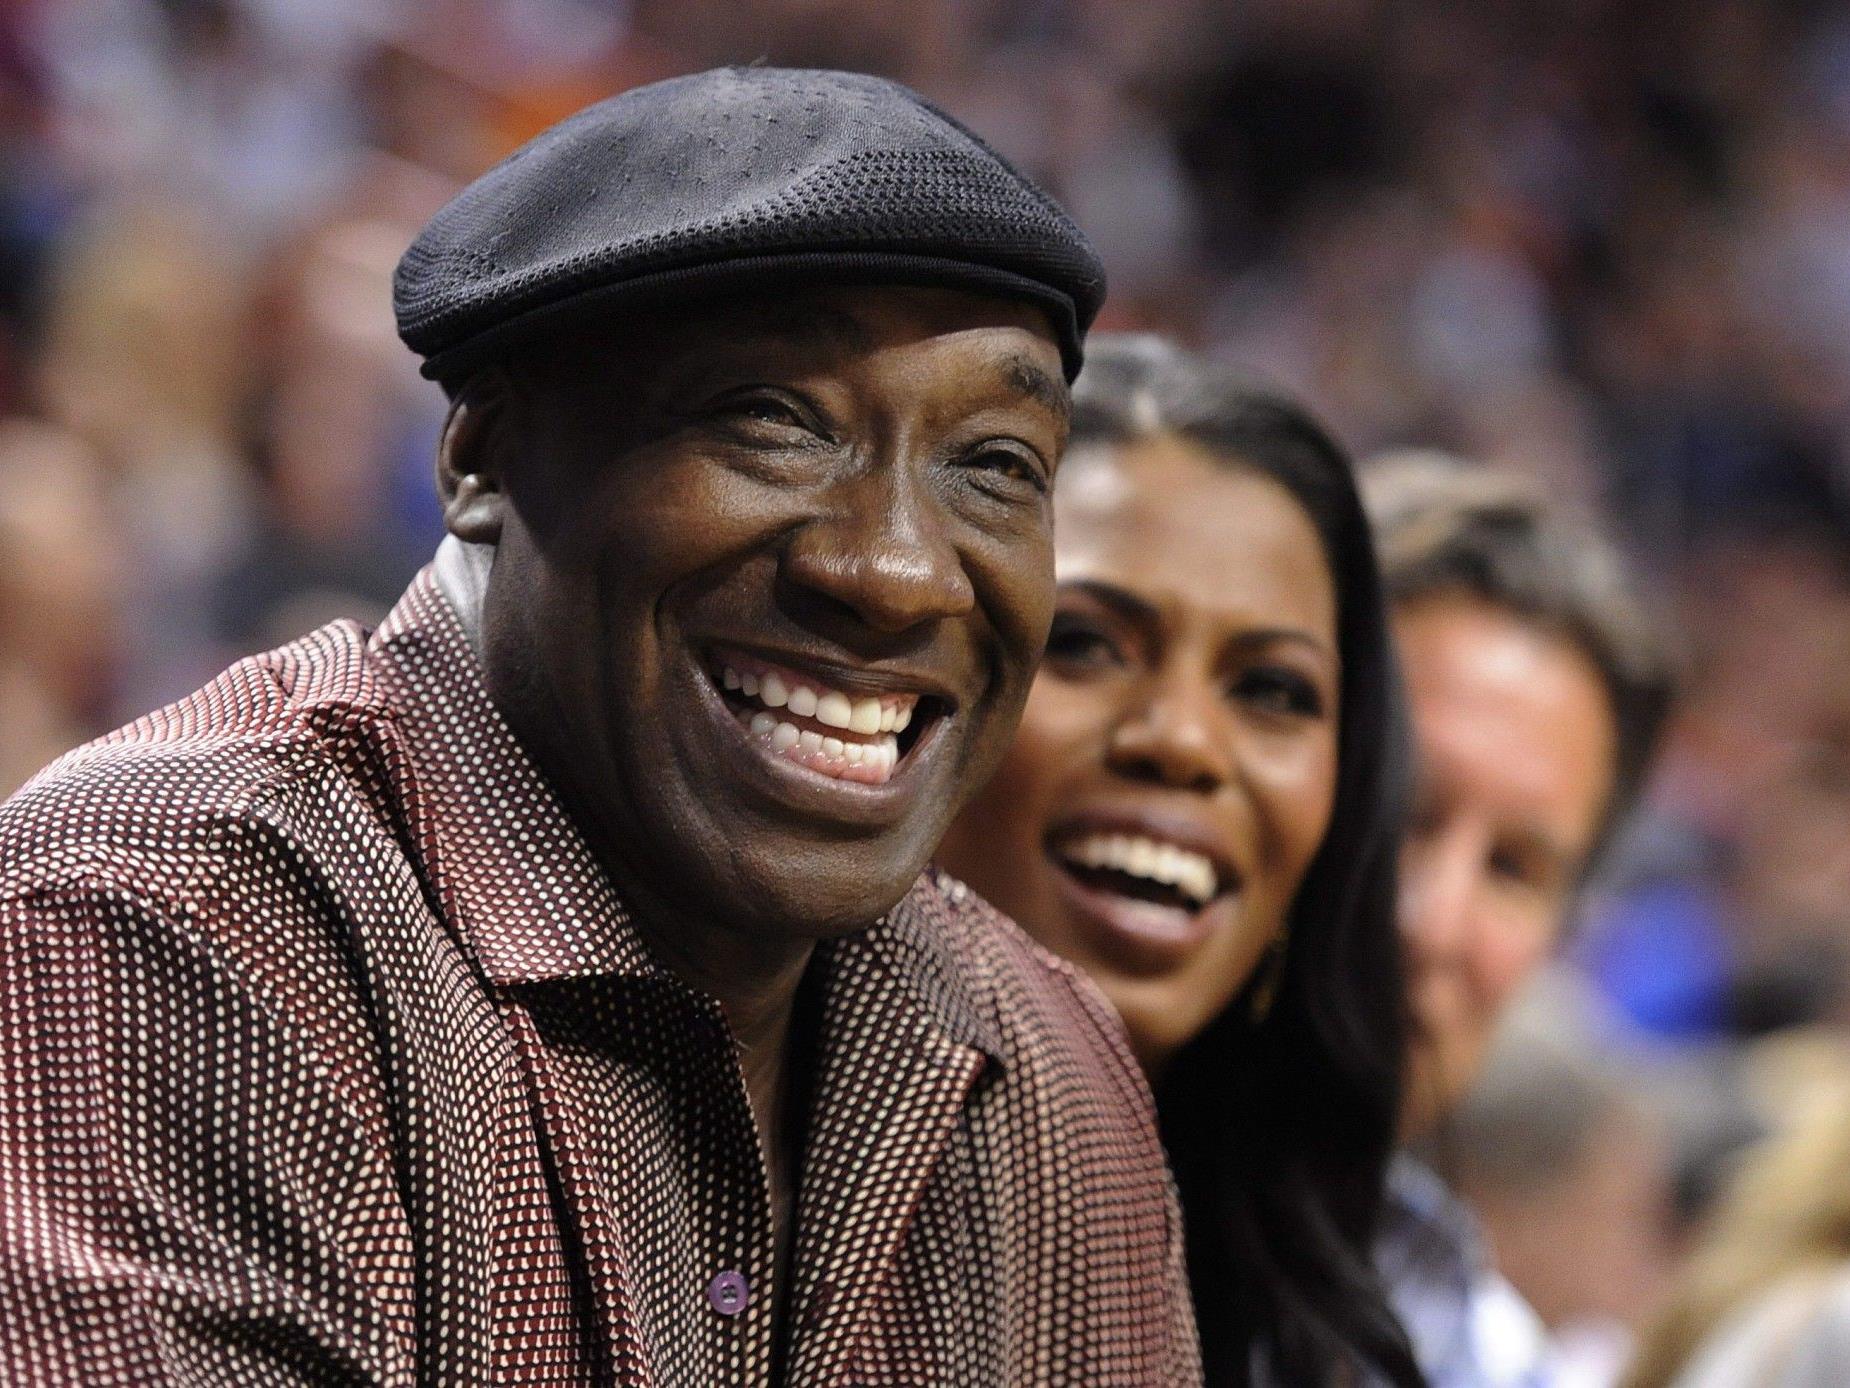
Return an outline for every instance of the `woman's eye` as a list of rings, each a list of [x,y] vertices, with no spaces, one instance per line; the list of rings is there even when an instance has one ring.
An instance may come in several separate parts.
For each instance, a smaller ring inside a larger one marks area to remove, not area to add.
[[[1109,635],[1087,621],[1057,614],[1050,631],[1046,651],[1047,660],[1071,668],[1100,668],[1123,664],[1122,653]]]
[[[1235,695],[1244,702],[1268,712],[1298,717],[1317,717],[1323,714],[1323,699],[1316,684],[1302,674],[1283,668],[1262,667],[1245,672],[1236,684]]]

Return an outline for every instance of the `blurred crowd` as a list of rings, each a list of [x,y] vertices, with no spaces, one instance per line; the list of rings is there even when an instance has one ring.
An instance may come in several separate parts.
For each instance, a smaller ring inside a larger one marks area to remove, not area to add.
[[[1148,0],[727,0],[8,0],[0,12],[0,794],[66,747],[191,688],[231,659],[341,614],[376,618],[430,552],[439,529],[428,472],[443,403],[392,332],[390,270],[412,233],[455,189],[531,134],[599,94],[726,61],[841,66],[895,75],[944,105],[1056,193],[1101,247],[1114,287],[1101,327],[1160,330],[1302,393],[1358,454],[1431,448],[1519,468],[1612,529],[1633,554],[1681,651],[1682,695],[1647,809],[1604,875],[1562,971],[1520,1016],[1445,1156],[1482,1213],[1505,1269],[1562,1339],[1564,1361],[1593,1363],[1651,1314],[1742,1158],[1850,1072],[1850,664],[1850,7],[1813,0]]]

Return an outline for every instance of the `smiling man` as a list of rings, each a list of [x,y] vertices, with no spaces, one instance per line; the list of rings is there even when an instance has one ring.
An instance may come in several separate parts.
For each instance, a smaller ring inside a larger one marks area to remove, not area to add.
[[[1199,1381],[1175,1219],[1146,1093],[1101,1001],[955,882],[922,869],[944,826],[1009,741],[1051,614],[1050,503],[1081,335],[1103,292],[1095,258],[1065,216],[979,142],[901,88],[869,78],[748,68],[674,80],[590,108],[510,157],[431,221],[399,267],[399,326],[453,400],[436,467],[450,538],[376,633],[340,623],[235,667],[203,691],[57,763],[0,811],[0,1375],[23,1384],[1167,1384]]]

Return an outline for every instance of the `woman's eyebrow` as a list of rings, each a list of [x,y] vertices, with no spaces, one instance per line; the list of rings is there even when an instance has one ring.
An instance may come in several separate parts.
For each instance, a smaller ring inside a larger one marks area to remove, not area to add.
[[[1080,593],[1113,610],[1126,620],[1146,624],[1154,624],[1160,621],[1160,610],[1157,605],[1126,589],[1099,579],[1061,580],[1058,586],[1060,593]],[[1258,648],[1278,644],[1290,644],[1302,646],[1322,656],[1331,657],[1336,653],[1330,642],[1317,634],[1303,628],[1288,626],[1269,626],[1242,630],[1229,643],[1242,648]]]
[[[1057,586],[1061,593],[1079,593],[1111,609],[1121,617],[1131,622],[1144,625],[1156,624],[1161,617],[1157,607],[1127,590],[1110,583],[1095,579],[1062,580]]]
[[[1323,656],[1334,656],[1335,650],[1328,641],[1316,633],[1298,627],[1267,627],[1241,631],[1231,644],[1243,648],[1255,648],[1281,644],[1298,645]]]

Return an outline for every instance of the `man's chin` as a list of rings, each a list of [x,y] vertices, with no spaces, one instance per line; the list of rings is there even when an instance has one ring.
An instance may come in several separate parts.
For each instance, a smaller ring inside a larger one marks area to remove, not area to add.
[[[1477,1059],[1463,1054],[1460,1048],[1445,1049],[1416,1043],[1410,1056],[1402,1111],[1401,1136],[1403,1142],[1415,1143],[1433,1135],[1447,1120],[1466,1096],[1478,1068]]]
[[[835,883],[806,880],[760,881],[748,897],[755,904],[743,926],[762,937],[821,941],[840,938],[862,931],[893,909],[912,887],[919,874],[915,871],[901,881],[882,875],[880,888],[872,888],[866,875]]]

